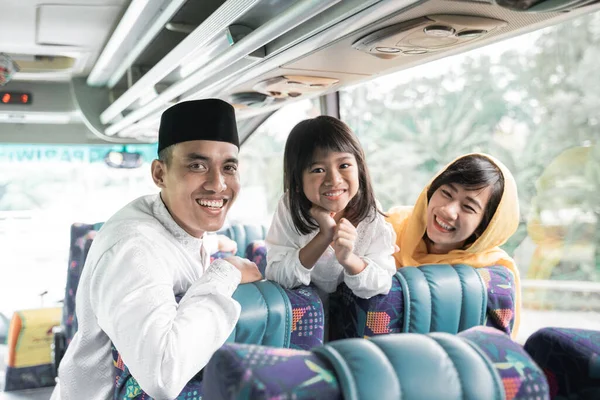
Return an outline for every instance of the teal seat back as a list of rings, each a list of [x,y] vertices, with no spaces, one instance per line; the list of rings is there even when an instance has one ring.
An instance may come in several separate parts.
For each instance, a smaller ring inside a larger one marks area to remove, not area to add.
[[[487,289],[482,279],[473,267],[466,265],[426,265],[419,267],[408,267],[400,268],[396,275],[402,284],[404,301],[403,332],[418,333],[440,332],[458,333],[474,326],[485,324],[487,300]]]
[[[292,307],[288,295],[278,284],[268,281],[257,282],[240,285],[234,293],[232,297],[242,305],[242,312],[234,330],[227,341],[239,343],[268,345],[266,346],[289,348],[293,318]]]
[[[436,332],[457,333],[478,325],[485,325],[487,310],[488,291],[485,283],[475,268],[465,265],[452,265],[442,264],[400,268],[392,278],[392,285],[389,294],[375,296],[369,299],[357,298],[348,287],[342,284],[331,297],[330,306],[330,340],[360,337],[370,337],[393,333],[423,333]]]
[[[476,347],[456,336],[444,333],[434,333],[427,335],[407,334],[378,336],[370,340],[352,339],[332,342],[313,351],[326,359],[331,363],[338,379],[344,400],[374,399],[383,400],[410,399],[479,400],[505,400],[505,393],[501,378],[491,361]]]

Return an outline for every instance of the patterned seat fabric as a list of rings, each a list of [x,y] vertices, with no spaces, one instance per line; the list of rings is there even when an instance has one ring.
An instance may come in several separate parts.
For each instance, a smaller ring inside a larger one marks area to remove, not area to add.
[[[459,333],[458,336],[475,344],[492,362],[502,381],[504,387],[506,400],[542,400],[551,398],[549,386],[543,372],[527,353],[522,346],[512,341],[508,335],[496,329],[489,327],[481,326]]]
[[[331,339],[362,337],[369,337],[392,333],[425,333],[439,331],[450,333],[456,333],[477,325],[489,325],[510,334],[514,323],[514,306],[515,292],[513,274],[505,268],[498,266],[476,269],[469,266],[432,265],[415,268],[410,267],[399,269],[392,281],[392,288],[388,294],[375,296],[370,299],[362,299],[355,296],[343,283],[331,297]]]
[[[72,339],[77,329],[77,321],[75,315],[75,301],[77,288],[88,252],[95,235],[102,225],[102,223],[94,224],[82,224],[76,223],[71,226],[69,261],[66,286],[65,291],[65,298],[63,310],[62,324],[68,345]]]
[[[516,290],[514,277],[511,271],[504,267],[500,266],[494,266],[485,268],[477,268],[476,270],[483,280],[486,286],[487,292],[487,302],[486,325],[500,330],[510,335],[514,326],[515,318],[515,302]]]
[[[256,264],[259,270],[264,277],[267,263],[266,252],[266,246],[264,240],[258,240],[250,243],[247,247],[245,253],[245,257]]]
[[[348,339],[332,342],[309,352],[278,349],[252,345],[228,344],[217,351],[205,369],[204,393],[210,400],[231,399],[381,399],[465,399],[548,400],[549,390],[543,374],[519,345],[513,343],[506,334],[489,327],[476,327],[457,335],[443,333],[387,335],[369,339]]]
[[[76,294],[79,282],[88,252],[95,236],[97,232],[104,223],[88,224],[75,223],[71,227],[68,268],[61,324],[54,330],[53,348],[51,349],[53,369],[52,367],[53,375],[57,375],[58,367],[67,347],[78,329],[76,314]]]
[[[552,398],[560,398],[576,400],[600,399],[600,331],[596,331],[580,329],[554,328],[543,328],[529,337],[524,347],[529,354],[544,371],[550,386]]]
[[[330,363],[312,352],[252,345],[235,344],[224,346],[214,355],[206,369],[205,376],[207,383],[210,379],[219,381],[211,384],[211,392],[207,394],[206,399],[307,399],[322,399],[333,400],[342,399],[340,387]]]

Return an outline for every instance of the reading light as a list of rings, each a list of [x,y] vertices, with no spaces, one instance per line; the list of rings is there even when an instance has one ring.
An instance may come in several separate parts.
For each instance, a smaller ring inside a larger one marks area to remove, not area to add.
[[[472,38],[484,35],[488,32],[485,30],[468,30],[460,32],[459,32],[456,37],[463,38]]]
[[[388,54],[400,53],[401,51],[401,49],[393,47],[376,47],[376,50],[383,53],[390,53]]]
[[[424,32],[427,36],[438,37],[447,37],[451,36],[455,33],[455,29],[451,27],[438,25],[431,25],[433,26],[428,26],[424,28]]]
[[[409,50],[405,50],[403,53],[403,54],[408,55],[419,55],[428,53],[428,51],[424,49],[411,49]]]

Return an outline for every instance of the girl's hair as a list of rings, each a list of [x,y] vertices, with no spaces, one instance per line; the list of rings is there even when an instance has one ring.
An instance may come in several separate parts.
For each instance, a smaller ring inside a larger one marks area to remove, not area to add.
[[[457,184],[462,186],[469,190],[481,190],[489,186],[492,188],[491,194],[488,203],[485,207],[483,217],[481,222],[474,232],[465,242],[465,246],[472,244],[480,236],[484,233],[497,209],[503,194],[504,188],[504,176],[498,167],[486,157],[481,155],[468,155],[457,160],[438,176],[434,180],[431,184],[427,192],[428,203],[435,191],[444,185],[451,184]]]
[[[359,182],[359,188],[357,193],[347,206],[345,210],[345,217],[355,226],[372,214],[374,219],[377,212],[384,214],[378,209],[365,160],[365,155],[358,140],[347,125],[334,117],[326,116],[321,116],[305,120],[297,124],[291,131],[286,143],[284,155],[284,189],[287,193],[292,219],[296,230],[302,234],[309,234],[318,228],[318,223],[309,215],[312,204],[305,194],[303,188],[303,174],[310,166],[317,150],[348,153],[353,154],[357,162]]]

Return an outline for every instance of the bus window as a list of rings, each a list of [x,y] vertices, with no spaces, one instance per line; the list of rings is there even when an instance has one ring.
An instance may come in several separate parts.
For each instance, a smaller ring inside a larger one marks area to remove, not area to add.
[[[142,165],[136,169],[116,169],[108,167],[103,158],[112,150],[122,150],[120,146],[102,145],[21,145],[1,144],[0,152],[0,246],[3,250],[3,262],[0,280],[0,312],[10,318],[14,310],[44,306],[53,306],[63,299],[67,272],[70,225],[76,222],[89,223],[103,222],[130,201],[144,194],[157,193],[158,190],[152,181],[150,173],[150,164],[156,155],[156,145],[127,145],[127,151],[142,153]]]
[[[600,329],[600,183],[600,121],[598,117],[600,77],[595,71],[596,61],[600,56],[600,13],[595,13],[526,35],[385,77],[345,90],[341,94],[341,116],[358,134],[366,152],[377,195],[385,210],[395,205],[411,205],[435,172],[458,155],[475,151],[488,153],[501,159],[512,171],[517,181],[521,210],[521,221],[518,231],[504,247],[517,261],[523,281],[523,312],[520,336],[521,342],[541,326],[550,325]]]
[[[260,223],[269,225],[278,201],[283,192],[283,156],[285,143],[288,135],[292,128],[302,120],[320,115],[318,100],[306,99],[286,106],[276,112],[256,130],[240,148],[240,174],[242,190],[238,199],[232,208],[228,216],[228,220],[243,223]]]

